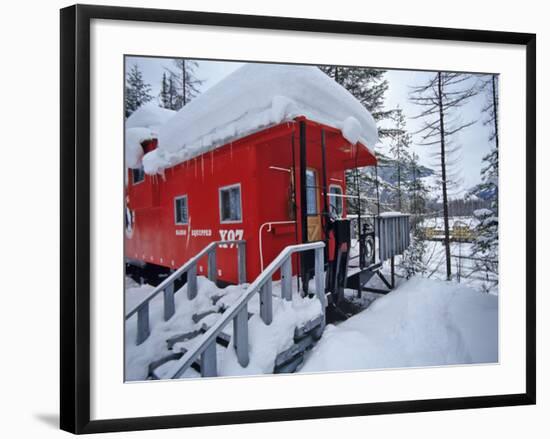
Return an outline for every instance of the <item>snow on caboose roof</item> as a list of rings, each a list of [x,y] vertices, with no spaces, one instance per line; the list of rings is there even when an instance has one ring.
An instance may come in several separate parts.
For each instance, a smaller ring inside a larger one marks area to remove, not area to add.
[[[148,128],[154,131],[156,131],[177,113],[172,110],[160,107],[153,100],[141,106],[129,116],[126,122],[126,128]]]
[[[173,117],[160,127],[157,149],[146,154],[143,159],[144,171],[149,174],[160,173],[165,169],[246,136],[300,116],[341,130],[344,137],[353,144],[359,142],[364,146],[372,147],[379,141],[376,124],[372,116],[355,97],[316,67],[308,66],[249,63],[238,69],[185,106]]]
[[[141,145],[143,141],[157,138],[160,127],[176,114],[176,112],[168,109],[162,108],[152,101],[141,106],[128,117],[125,123],[126,130],[125,141],[125,149],[126,165],[130,168],[139,168],[141,165],[141,161],[143,154],[143,150]]]

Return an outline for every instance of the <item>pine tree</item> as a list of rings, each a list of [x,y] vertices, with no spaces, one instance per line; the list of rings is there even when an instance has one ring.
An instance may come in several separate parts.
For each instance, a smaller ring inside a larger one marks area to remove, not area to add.
[[[384,70],[362,67],[322,66],[318,67],[326,74],[351,93],[372,115],[377,122],[388,118],[392,115],[393,111],[383,111],[384,103],[384,96],[389,86],[387,81],[384,77],[386,71]],[[380,137],[384,137],[389,134],[389,130],[385,129],[379,129],[379,133]],[[368,145],[372,147],[375,145]]]
[[[166,73],[164,71],[162,78],[161,86],[161,90],[159,96],[160,106],[164,108],[170,109],[169,85],[168,81],[166,77]]]
[[[397,201],[396,206],[398,211],[403,211],[403,197],[402,182],[407,176],[407,165],[410,161],[409,149],[411,142],[411,136],[406,130],[406,121],[402,109],[398,107],[391,117],[395,125],[389,136],[391,141],[389,150],[393,157],[394,161],[393,165],[395,170],[394,178],[396,179],[395,194]]]
[[[387,119],[392,115],[393,111],[384,111],[384,96],[389,86],[388,81],[384,78],[385,70],[362,67],[318,66],[322,71],[350,92],[372,115],[376,122]],[[376,177],[376,169],[370,168],[362,168],[351,170],[346,172],[347,195],[351,197],[347,201],[350,212],[357,213],[361,207],[361,213],[378,213],[378,207],[377,203],[379,190]],[[393,129],[379,128],[379,137],[383,138],[393,134]],[[363,199],[359,202],[358,196],[369,198],[367,200]],[[375,145],[367,145],[374,150]],[[380,160],[380,153],[376,155]]]
[[[178,108],[177,109],[177,104],[178,98],[172,75],[170,75],[168,82],[168,95],[169,109],[176,111]]]
[[[474,271],[485,273],[486,281],[482,287],[487,291],[493,286],[498,285],[498,228],[499,224],[498,215],[498,168],[499,164],[498,149],[498,79],[496,75],[489,75],[489,78],[483,78],[480,90],[485,93],[487,103],[481,111],[486,115],[484,123],[491,128],[489,139],[493,144],[491,151],[483,158],[484,165],[481,171],[482,182],[471,191],[475,194],[483,194],[490,197],[490,209],[484,208],[474,211],[474,215],[478,221],[475,231],[476,236],[471,249],[471,254],[475,259]],[[489,278],[489,273],[494,275]]]
[[[430,191],[422,179],[422,172],[423,168],[419,163],[419,156],[414,152],[408,156],[407,167],[407,171],[410,178],[405,182],[404,187],[405,192],[409,201],[409,211],[413,218],[412,224],[414,228],[423,221],[424,216],[428,211],[427,201]]]
[[[125,92],[125,116],[128,117],[141,106],[153,98],[150,93],[151,91],[151,86],[144,82],[142,74],[137,65],[138,64],[133,64],[127,74]]]
[[[172,67],[166,68],[172,82],[172,96],[171,109],[175,110],[179,110],[199,94],[199,87],[204,81],[196,77],[195,69],[199,66],[197,61],[178,58],[172,60]]]
[[[426,211],[426,199],[429,192],[423,181],[420,177],[421,173],[421,168],[418,162],[418,155],[414,153],[408,156],[407,165],[410,176],[404,186],[407,197],[410,201],[409,204],[411,216],[411,241],[410,246],[404,253],[401,265],[405,272],[405,277],[408,279],[417,274],[425,274],[427,271],[427,266],[425,260],[426,246],[424,233],[421,227]]]
[[[456,110],[467,102],[476,92],[475,88],[469,85],[471,81],[471,75],[449,72],[436,72],[423,84],[412,88],[410,98],[412,102],[424,108],[422,112],[415,117],[423,120],[423,127],[416,133],[422,136],[421,145],[435,148],[434,157],[439,162],[442,197],[444,228],[444,239],[447,281],[451,279],[451,264],[448,193],[453,184],[457,183],[456,167],[458,158],[459,146],[453,143],[453,135],[475,123],[475,121],[460,122],[456,115]]]
[[[486,103],[481,112],[486,116],[483,124],[490,127],[491,133],[489,137],[489,140],[494,142],[494,147],[498,150],[499,146],[498,125],[498,109],[499,105],[498,92],[498,76],[494,74],[480,76],[480,80],[479,91],[485,94],[486,99]]]
[[[403,269],[405,278],[408,279],[416,275],[423,275],[427,273],[428,269],[425,260],[426,248],[426,244],[423,236],[418,229],[413,229],[411,232],[410,244],[403,254],[400,266]]]

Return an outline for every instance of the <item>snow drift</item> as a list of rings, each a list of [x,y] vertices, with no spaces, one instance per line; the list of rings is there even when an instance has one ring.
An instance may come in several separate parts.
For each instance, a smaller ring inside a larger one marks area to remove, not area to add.
[[[480,293],[462,285],[414,277],[400,286],[386,296],[375,301],[369,308],[337,326],[328,325],[322,338],[309,355],[300,372],[340,371],[365,369],[415,367],[498,362],[498,297]]]
[[[316,67],[308,66],[250,63],[238,69],[184,107],[159,130],[159,147],[142,158],[145,172],[149,174],[160,173],[166,168],[263,129],[302,116],[314,121],[342,130],[344,137],[353,144],[360,142],[363,146],[373,147],[378,141],[377,126],[371,114],[345,89]]]

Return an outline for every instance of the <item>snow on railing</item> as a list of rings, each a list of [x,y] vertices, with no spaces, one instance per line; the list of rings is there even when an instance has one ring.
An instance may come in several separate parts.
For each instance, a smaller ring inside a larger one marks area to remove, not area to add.
[[[281,269],[281,293],[283,300],[292,301],[292,255],[296,253],[313,250],[315,254],[315,288],[317,297],[321,303],[324,316],[326,306],[324,260],[324,242],[312,242],[308,243],[287,246],[282,251],[253,282],[236,302],[223,313],[222,317],[205,332],[200,342],[182,356],[168,372],[168,376],[173,379],[178,378],[200,357],[200,370],[203,377],[217,376],[216,339],[227,325],[233,320],[233,339],[238,361],[243,368],[249,364],[248,327],[248,303],[256,293],[260,293],[260,317],[266,325],[271,324],[273,318],[272,299],[272,278],[277,270]]]
[[[216,268],[216,249],[220,246],[230,244],[237,246],[238,258],[238,280],[239,284],[246,283],[246,241],[242,240],[235,240],[231,241],[216,241],[212,242],[168,277],[161,283],[142,301],[126,314],[125,321],[137,313],[137,335],[136,344],[138,345],[144,342],[150,336],[149,309],[149,302],[162,291],[164,295],[164,321],[168,320],[175,314],[175,302],[174,298],[175,290],[174,284],[187,272],[187,295],[190,300],[194,299],[197,294],[197,265],[199,260],[204,256],[208,256],[208,278],[214,283],[217,277]]]

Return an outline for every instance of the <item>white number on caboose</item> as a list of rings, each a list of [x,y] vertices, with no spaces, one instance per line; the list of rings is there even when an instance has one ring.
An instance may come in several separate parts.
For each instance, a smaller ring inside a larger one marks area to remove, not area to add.
[[[227,230],[221,229],[220,231],[219,229],[220,236],[220,240],[223,241],[229,241],[242,240],[244,235],[244,230],[242,229],[236,229],[238,230],[231,229]],[[230,247],[228,248],[232,248],[236,245],[232,244],[223,244],[219,247],[225,248]]]

